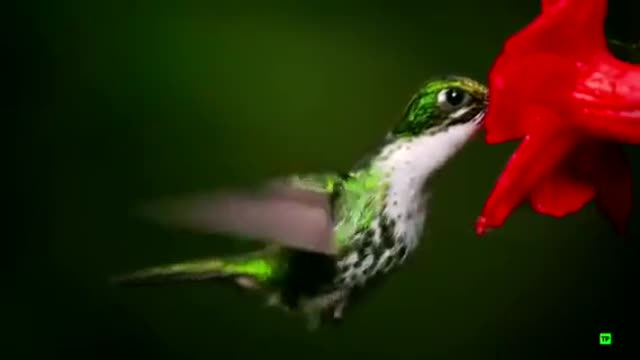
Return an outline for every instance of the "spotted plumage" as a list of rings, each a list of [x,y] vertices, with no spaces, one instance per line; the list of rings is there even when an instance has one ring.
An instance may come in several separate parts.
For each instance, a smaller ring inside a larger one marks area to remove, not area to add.
[[[120,283],[133,284],[172,280],[230,280],[240,286],[266,295],[270,304],[289,310],[299,310],[308,315],[314,325],[318,325],[321,318],[338,319],[342,317],[351,297],[366,290],[372,284],[403,264],[418,245],[423,233],[428,197],[423,189],[431,175],[445,164],[478,130],[486,110],[487,89],[476,81],[462,77],[447,77],[427,82],[411,100],[401,120],[387,136],[383,144],[348,173],[318,174],[291,177],[277,182],[278,186],[259,196],[233,195],[219,197],[200,202],[196,211],[178,211],[177,215],[190,214],[187,222],[214,232],[218,231],[265,238],[273,243],[254,253],[182,263],[143,270],[120,278]]]

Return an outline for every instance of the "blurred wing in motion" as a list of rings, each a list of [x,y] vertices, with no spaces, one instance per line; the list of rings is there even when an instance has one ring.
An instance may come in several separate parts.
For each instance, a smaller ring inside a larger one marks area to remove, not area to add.
[[[162,223],[199,232],[215,233],[250,238],[301,250],[332,255],[336,252],[334,244],[333,229],[329,192],[295,186],[290,182],[272,182],[260,191],[224,191],[156,202],[144,208],[144,215]]]

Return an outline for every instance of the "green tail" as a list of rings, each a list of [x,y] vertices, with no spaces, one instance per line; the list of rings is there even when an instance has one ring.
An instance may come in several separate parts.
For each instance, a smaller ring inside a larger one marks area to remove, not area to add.
[[[190,261],[148,268],[120,276],[113,279],[116,284],[134,286],[161,284],[173,282],[198,281],[221,279],[235,280],[238,285],[248,288],[257,287],[263,287],[273,281],[281,270],[276,252],[266,249],[261,251],[230,257],[214,258]]]

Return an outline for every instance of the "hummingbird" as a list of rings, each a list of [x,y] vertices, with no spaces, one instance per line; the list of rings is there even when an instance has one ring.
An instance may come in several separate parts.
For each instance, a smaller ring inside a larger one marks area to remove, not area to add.
[[[488,90],[482,83],[464,76],[445,76],[426,82],[410,100],[400,120],[391,130],[377,149],[355,165],[349,172],[332,172],[291,176],[267,182],[257,191],[239,190],[220,191],[158,206],[157,218],[171,224],[212,233],[224,233],[267,242],[260,250],[238,254],[183,262],[144,269],[115,278],[116,284],[129,285],[161,284],[178,281],[226,282],[264,297],[269,305],[304,315],[311,329],[343,319],[347,305],[404,263],[421,241],[427,214],[428,180],[468,143],[481,128],[488,104]]]

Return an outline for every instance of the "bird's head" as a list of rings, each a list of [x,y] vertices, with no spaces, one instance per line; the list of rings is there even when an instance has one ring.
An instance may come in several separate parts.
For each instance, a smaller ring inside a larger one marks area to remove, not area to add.
[[[417,137],[441,132],[453,127],[462,126],[471,129],[480,128],[486,112],[488,101],[488,90],[486,86],[470,78],[458,76],[450,76],[433,80],[426,83],[411,100],[400,123],[393,129],[392,134],[399,137]]]

